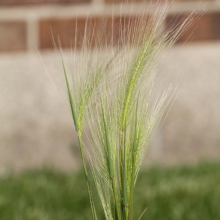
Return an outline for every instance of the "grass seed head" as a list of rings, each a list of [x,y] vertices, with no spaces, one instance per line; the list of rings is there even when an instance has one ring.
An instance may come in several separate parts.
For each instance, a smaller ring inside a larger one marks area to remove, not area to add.
[[[70,85],[63,60],[63,68],[66,81],[68,95],[75,127],[79,135],[86,139],[89,146],[87,152],[96,185],[102,204],[107,219],[114,219],[116,215],[118,219],[132,219],[133,191],[139,170],[147,151],[152,133],[162,119],[166,109],[170,105],[175,86],[171,84],[168,88],[155,92],[155,88],[162,76],[154,71],[158,63],[181,35],[193,22],[197,15],[193,13],[185,17],[182,21],[164,29],[165,20],[172,1],[163,0],[152,2],[144,3],[138,12],[134,3],[128,16],[114,16],[101,19],[93,18],[87,20],[83,34],[83,39],[80,45],[81,49],[79,61],[73,60],[74,67],[72,89]],[[76,29],[75,43],[74,48],[78,48],[78,30]]]

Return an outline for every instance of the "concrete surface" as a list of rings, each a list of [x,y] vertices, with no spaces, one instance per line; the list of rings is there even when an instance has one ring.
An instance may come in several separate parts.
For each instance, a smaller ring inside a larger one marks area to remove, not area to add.
[[[0,172],[10,169],[17,171],[22,169],[39,167],[44,166],[54,166],[66,170],[78,169],[81,163],[79,156],[79,152],[76,146],[76,136],[72,124],[72,120],[62,103],[48,76],[44,66],[37,52],[30,52],[32,53],[0,54]],[[178,75],[182,75],[178,90],[178,95],[160,131],[155,145],[151,150],[146,160],[148,162],[158,162],[166,164],[170,164],[191,162],[196,162],[201,159],[220,159],[220,61],[220,42],[215,43],[187,45],[181,46],[176,45],[166,56],[163,62],[169,62],[166,77]],[[59,92],[61,92],[61,98],[65,100],[65,90],[61,82],[59,65],[56,59],[56,54],[52,51],[41,52],[42,58],[47,69]],[[65,55],[67,59],[71,57],[68,51]],[[75,146],[73,152],[71,146]]]

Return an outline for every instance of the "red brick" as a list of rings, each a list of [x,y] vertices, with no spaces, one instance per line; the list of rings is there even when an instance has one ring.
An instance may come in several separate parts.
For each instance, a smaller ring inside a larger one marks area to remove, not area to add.
[[[76,31],[76,19],[55,19],[41,20],[40,25],[40,46],[42,49],[47,48],[53,48],[53,43],[51,31],[51,27],[56,40],[56,44],[58,43],[57,39],[59,35],[59,37],[62,47],[70,47],[71,41],[75,43],[75,35],[77,40],[76,46],[79,48],[82,45],[83,39],[86,35],[87,42],[92,48],[95,44],[104,45],[110,45],[113,43],[114,45],[124,43],[129,39],[127,36],[128,32],[136,31],[137,32],[140,27],[138,24],[138,16],[134,17],[125,16],[121,18],[118,16],[112,20],[112,17],[108,17],[104,18],[100,17],[94,17],[88,20],[88,23],[85,18],[77,19],[77,34]],[[85,33],[86,23],[87,25],[87,32]],[[113,31],[113,37],[111,36]],[[122,37],[126,36],[125,38]]]
[[[3,22],[4,21],[0,22],[0,51],[8,51],[21,50],[25,50],[27,47],[27,36],[26,23],[21,21],[22,22],[16,21],[7,21]]]
[[[91,0],[0,0],[0,5],[11,6],[25,5],[42,4],[63,4],[74,3],[78,3],[91,2]]]
[[[202,16],[202,17],[195,21],[191,27],[186,30],[179,39],[178,42],[186,42],[184,41],[193,42],[208,41],[215,40],[219,40],[220,38],[220,13],[209,13]],[[169,16],[167,19],[167,24],[174,19],[174,16]]]
[[[113,3],[114,1],[114,3],[129,2],[129,3],[132,2],[130,3],[134,2],[132,3],[139,2],[146,2],[146,1],[148,2],[152,2],[152,0],[105,0],[106,3]],[[189,2],[204,1],[214,1],[212,0],[175,0],[175,2]],[[159,0],[162,1],[164,0]]]
[[[52,38],[52,34],[56,40],[56,44],[57,42],[57,38],[59,37],[62,47],[66,48],[71,46],[71,40],[75,39],[76,19],[75,19],[69,18],[71,19],[53,19],[41,20],[40,23],[40,46],[42,49],[47,48],[53,48],[54,46]],[[78,32],[77,36],[78,40],[77,44],[79,47],[80,43],[80,42],[84,35],[84,31],[86,22],[86,19],[78,19],[77,22]]]
[[[213,40],[219,40],[220,38],[220,13],[214,13],[211,15],[210,13],[210,19],[212,19],[212,28]]]
[[[175,0],[175,2],[197,2],[201,1],[199,2],[204,1],[204,2],[211,1],[215,1],[213,0]]]
[[[144,2],[151,2],[151,0],[103,0],[107,3],[119,3],[124,2],[124,3],[128,2],[129,3]]]

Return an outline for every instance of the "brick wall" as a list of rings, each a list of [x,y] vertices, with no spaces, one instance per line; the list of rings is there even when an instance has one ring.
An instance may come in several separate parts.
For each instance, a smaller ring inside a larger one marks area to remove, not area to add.
[[[18,6],[25,5],[23,6],[28,5],[36,5],[43,4],[41,5],[50,4],[65,4],[78,3],[91,2],[91,0],[1,0],[0,3],[1,6]]]
[[[120,4],[118,4],[124,0],[0,0],[0,52],[21,50],[26,51],[36,48],[45,49],[53,49],[53,44],[51,36],[51,30],[60,37],[63,47],[70,47],[70,39],[73,38],[74,34],[76,20],[83,33],[87,15],[89,14],[98,19],[104,14],[107,18],[111,16],[112,2],[115,1],[115,17],[119,16],[120,10]],[[197,42],[219,40],[220,38],[220,5],[218,0],[208,0],[206,3],[206,13],[180,38],[178,42],[181,43],[186,41],[191,42]],[[203,4],[198,0],[176,0],[175,4],[172,7],[166,21],[166,26],[179,13],[188,13],[193,9],[197,7],[198,3]]]
[[[2,51],[21,50],[26,50],[27,48],[27,43],[26,45],[27,40],[27,36],[26,23],[23,21],[0,21],[0,50]]]

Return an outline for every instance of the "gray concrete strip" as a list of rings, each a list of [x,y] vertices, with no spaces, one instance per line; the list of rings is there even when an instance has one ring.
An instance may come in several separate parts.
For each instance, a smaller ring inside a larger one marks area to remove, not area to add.
[[[66,92],[60,68],[60,62],[57,61],[56,54],[52,51],[41,52],[42,59],[49,73],[49,77],[38,55],[37,52],[26,53],[0,54],[0,172],[8,169],[17,170],[39,167],[45,165],[54,166],[64,170],[73,169],[78,169],[81,163],[79,151],[77,147],[76,134],[74,130],[71,117],[65,107],[68,109]],[[204,158],[215,159],[220,158],[220,75],[220,42],[215,43],[187,45],[183,46],[175,46],[169,52],[159,66],[157,71],[164,70],[165,64],[170,63],[165,70],[165,79],[170,80],[180,75],[182,79],[179,84],[178,91],[178,95],[161,129],[153,150],[149,152],[146,163],[154,161],[167,164],[184,163],[188,162],[192,163]],[[70,54],[67,50],[64,54],[67,65],[70,63]],[[58,95],[51,82],[50,77],[51,77],[64,103],[64,107]],[[74,154],[72,153],[71,146],[74,150]]]

